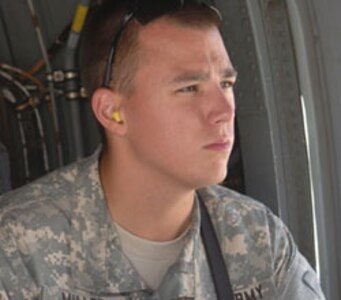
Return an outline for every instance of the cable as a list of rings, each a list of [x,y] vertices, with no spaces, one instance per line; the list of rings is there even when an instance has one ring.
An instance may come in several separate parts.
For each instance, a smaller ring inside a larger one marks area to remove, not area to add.
[[[62,32],[57,38],[52,45],[48,50],[48,54],[50,58],[54,56],[60,49],[64,44],[65,43],[71,28],[71,24],[68,24]],[[41,58],[32,66],[28,72],[30,75],[34,75],[38,73],[45,65],[45,62],[43,58]]]
[[[22,146],[22,151],[24,163],[24,166],[25,180],[27,184],[29,182],[30,174],[28,158],[28,153],[26,140],[25,136],[23,123],[22,116],[21,112],[16,111],[16,116],[18,121],[19,133]],[[15,86],[20,92],[24,94],[24,96],[27,96],[28,91],[27,91],[24,86],[23,88],[20,83],[14,81],[12,77],[8,74],[0,70],[0,77],[11,84]],[[4,99],[9,101],[11,103],[16,105],[16,101],[14,96],[8,89],[7,92],[3,93],[4,97]]]
[[[11,97],[5,93],[3,93],[6,99],[11,103],[16,105],[16,110],[19,127],[19,130],[23,147],[23,152],[25,164],[25,169],[26,179],[29,180],[30,176],[28,161],[28,155],[27,144],[24,132],[24,128],[23,124],[21,111],[22,111],[28,107],[32,107],[36,120],[37,124],[39,137],[41,141],[43,154],[44,170],[47,173],[50,169],[46,142],[45,139],[45,134],[43,128],[41,117],[38,108],[37,110],[38,101],[34,101],[32,96],[25,86],[15,79],[9,74],[1,70],[0,71],[0,77],[1,77],[14,86],[17,90],[21,92],[26,100],[26,102],[19,105],[17,102],[13,103],[13,97]]]
[[[25,86],[20,83],[20,82],[15,79],[9,74],[6,72],[2,70],[0,70],[0,75],[1,77],[9,82],[14,85],[17,89],[21,91],[26,98],[28,98],[30,97],[30,93]]]
[[[8,65],[9,64],[0,63],[0,68],[1,68],[5,70],[13,72],[29,80],[35,84],[36,84],[41,93],[44,93],[46,89],[46,88],[42,82],[30,74],[16,67]]]
[[[55,132],[56,143],[58,156],[58,162],[61,167],[63,164],[63,155],[60,134],[60,128],[58,118],[56,103],[56,99],[54,89],[54,85],[53,81],[49,81],[48,88],[49,86],[49,92],[51,100],[52,112],[53,123]],[[47,73],[52,74],[52,69],[48,54],[46,48],[42,35],[42,32],[40,27],[38,18],[32,0],[27,0],[27,2],[31,16],[33,25],[35,29],[38,41],[46,67]]]

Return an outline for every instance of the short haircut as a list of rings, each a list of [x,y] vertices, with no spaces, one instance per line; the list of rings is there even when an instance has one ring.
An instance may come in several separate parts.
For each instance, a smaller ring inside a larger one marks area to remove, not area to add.
[[[118,29],[121,21],[128,8],[129,1],[106,0],[103,4],[93,7],[88,16],[84,30],[82,34],[80,50],[80,65],[82,82],[90,97],[97,88],[101,87],[103,79],[106,62],[108,58],[111,47],[112,40]],[[112,79],[109,86],[120,93],[126,94],[132,91],[134,86],[133,81],[140,62],[138,54],[139,50],[138,36],[141,25],[134,18],[125,28],[119,40],[117,47],[112,70]],[[165,16],[172,22],[181,26],[202,29],[213,27],[219,27],[221,21],[218,15],[210,8],[189,1],[181,10],[170,12]]]

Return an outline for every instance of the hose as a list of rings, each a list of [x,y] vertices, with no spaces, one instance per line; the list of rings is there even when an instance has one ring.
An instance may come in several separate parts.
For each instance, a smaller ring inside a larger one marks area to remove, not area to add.
[[[43,158],[44,166],[44,171],[47,172],[50,170],[48,155],[47,146],[45,140],[45,134],[43,129],[42,120],[38,109],[37,108],[37,101],[33,101],[30,93],[25,86],[15,79],[9,74],[1,70],[0,71],[0,76],[6,81],[13,85],[18,91],[22,93],[27,102],[23,104],[13,103],[13,97],[7,97],[4,93],[5,99],[16,105],[16,113],[18,121],[19,127],[19,131],[23,148],[23,152],[25,168],[25,172],[26,180],[28,181],[30,177],[29,167],[28,160],[28,154],[27,145],[22,118],[22,111],[29,106],[32,107],[36,120],[37,124],[39,137],[42,143]]]
[[[71,24],[68,24],[62,32],[57,38],[52,45],[48,50],[48,54],[50,58],[54,56],[64,44],[71,29]],[[45,62],[43,58],[41,58],[32,66],[28,72],[32,76],[36,74],[45,66]]]
[[[65,82],[65,90],[66,98],[70,100],[71,122],[72,139],[74,144],[75,159],[77,160],[81,159],[84,155],[83,143],[79,103],[80,98],[81,100],[80,89],[79,76],[78,76]],[[76,51],[79,41],[81,32],[83,28],[90,4],[90,0],[81,0],[78,5],[73,20],[70,34],[69,35],[65,51],[65,66],[66,72],[76,72]]]
[[[55,134],[56,144],[57,148],[58,162],[59,166],[63,166],[63,155],[60,134],[60,128],[58,118],[56,103],[56,99],[54,89],[54,85],[53,81],[49,81],[48,85],[51,102],[52,110],[52,116]],[[27,2],[31,16],[33,25],[35,29],[38,41],[43,58],[44,59],[47,73],[52,74],[52,69],[50,61],[42,35],[42,31],[41,31],[38,18],[32,0],[27,0]]]
[[[16,67],[8,65],[9,64],[0,63],[0,68],[4,70],[13,72],[14,73],[18,74],[24,78],[29,80],[33,83],[36,84],[40,92],[43,93],[45,92],[46,88],[42,82],[35,77],[30,74]]]

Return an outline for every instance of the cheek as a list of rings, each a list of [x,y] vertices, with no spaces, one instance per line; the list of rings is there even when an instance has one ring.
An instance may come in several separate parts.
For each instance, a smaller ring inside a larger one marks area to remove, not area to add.
[[[133,99],[127,106],[128,133],[131,140],[133,139],[139,142],[140,147],[144,147],[143,143],[147,143],[147,147],[154,147],[156,151],[168,151],[172,150],[185,151],[195,139],[200,135],[201,117],[200,106],[198,102],[180,100],[161,93],[158,94],[148,95],[140,93],[141,97]]]
[[[192,151],[195,143],[193,137],[197,134],[192,131],[194,130],[189,130],[189,124],[182,122],[180,118],[167,114],[159,113],[161,114],[149,114],[148,118],[144,118],[143,122],[139,122],[140,126],[136,127],[134,145],[137,152],[141,154],[146,158],[148,157],[152,160],[161,161],[172,164],[178,164],[182,161],[181,158],[189,159],[193,155]]]
[[[132,143],[141,150],[147,147],[155,148],[158,141],[162,143],[164,138],[168,135],[167,130],[167,121],[162,115],[159,110],[157,106],[152,106],[147,103],[139,103],[127,111],[127,124],[128,128],[127,132],[127,136],[131,143]]]
[[[200,124],[199,118],[197,112],[189,107],[183,105],[177,107],[173,106],[156,113],[153,117],[155,122],[151,125],[163,135],[165,139],[174,144],[181,144],[183,145],[188,143],[199,134]]]

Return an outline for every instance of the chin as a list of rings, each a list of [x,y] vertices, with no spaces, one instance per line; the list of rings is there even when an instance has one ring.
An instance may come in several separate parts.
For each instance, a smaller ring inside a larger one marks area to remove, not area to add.
[[[227,172],[226,167],[223,171],[215,174],[209,174],[212,175],[201,179],[198,183],[196,187],[197,188],[201,188],[213,185],[219,184],[222,182],[223,182],[227,175]]]
[[[214,169],[213,167],[209,172],[211,174],[206,174],[209,175],[209,179],[212,183],[210,184],[217,184],[223,182],[227,175],[227,162],[226,164],[222,164],[218,167]]]

